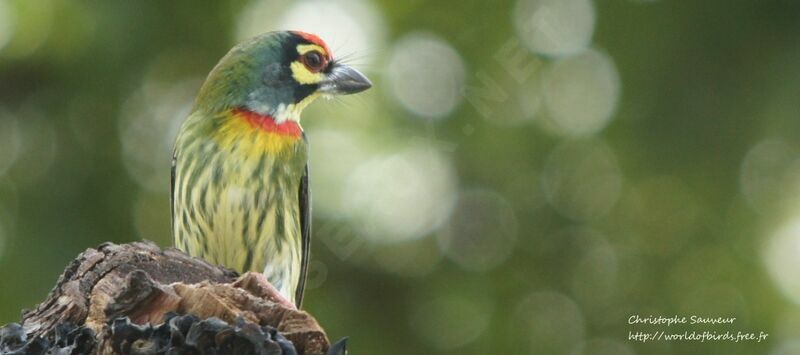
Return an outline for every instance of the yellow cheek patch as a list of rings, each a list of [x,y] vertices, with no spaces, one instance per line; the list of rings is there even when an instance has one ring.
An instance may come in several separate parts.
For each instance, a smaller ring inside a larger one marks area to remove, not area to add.
[[[295,61],[291,63],[290,67],[292,71],[293,78],[299,83],[304,84],[315,84],[321,82],[324,78],[322,73],[314,73],[308,70],[304,64],[298,61]]]

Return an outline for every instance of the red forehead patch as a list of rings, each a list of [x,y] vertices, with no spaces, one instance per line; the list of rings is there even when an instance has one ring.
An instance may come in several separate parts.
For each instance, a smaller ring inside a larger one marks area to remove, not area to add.
[[[295,34],[303,38],[309,42],[318,45],[324,49],[330,59],[333,57],[333,54],[325,42],[319,37],[317,35],[301,31],[291,31]]]

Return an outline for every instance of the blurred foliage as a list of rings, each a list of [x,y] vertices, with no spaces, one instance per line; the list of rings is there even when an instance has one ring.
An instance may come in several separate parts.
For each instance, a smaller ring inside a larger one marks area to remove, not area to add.
[[[203,78],[225,51],[244,36],[285,25],[317,30],[374,79],[377,87],[361,96],[313,104],[302,121],[311,138],[315,223],[312,271],[305,309],[316,315],[334,339],[348,335],[355,353],[405,354],[410,353],[488,354],[493,353],[708,354],[797,353],[800,334],[800,172],[800,3],[791,1],[541,0],[499,1],[321,1],[289,2],[0,0],[0,324],[19,320],[19,311],[43,299],[68,261],[87,248],[106,241],[126,242],[144,238],[170,245],[168,177],[172,138]],[[771,335],[762,343],[629,342],[629,330],[683,330],[764,331]],[[737,316],[733,326],[655,327],[627,325],[629,315]]]

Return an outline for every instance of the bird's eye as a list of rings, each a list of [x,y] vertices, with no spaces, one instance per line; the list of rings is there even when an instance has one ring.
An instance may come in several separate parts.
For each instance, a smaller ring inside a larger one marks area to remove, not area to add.
[[[311,51],[301,56],[301,61],[310,71],[315,72],[319,72],[325,68],[327,61],[319,52],[315,51]]]

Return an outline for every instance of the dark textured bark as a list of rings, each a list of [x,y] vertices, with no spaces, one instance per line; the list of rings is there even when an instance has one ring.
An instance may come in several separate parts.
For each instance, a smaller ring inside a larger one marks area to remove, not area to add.
[[[58,331],[65,332],[64,324],[84,330],[80,335],[86,338],[87,331],[94,336],[92,348],[94,353],[107,354],[120,352],[120,334],[129,334],[117,331],[115,335],[111,324],[132,327],[149,324],[157,325],[165,322],[165,317],[187,314],[193,315],[195,321],[210,319],[202,326],[219,330],[220,324],[236,327],[236,331],[227,330],[225,336],[239,332],[252,339],[251,331],[263,333],[267,328],[278,331],[273,336],[289,339],[299,354],[324,354],[330,346],[325,333],[313,317],[306,312],[288,308],[267,298],[253,274],[239,275],[232,271],[212,265],[173,249],[162,250],[153,244],[139,242],[123,245],[107,244],[85,251],[68,266],[47,298],[34,309],[23,313],[20,332],[28,339],[45,339],[52,344]],[[216,341],[221,342],[225,338],[212,333]]]

